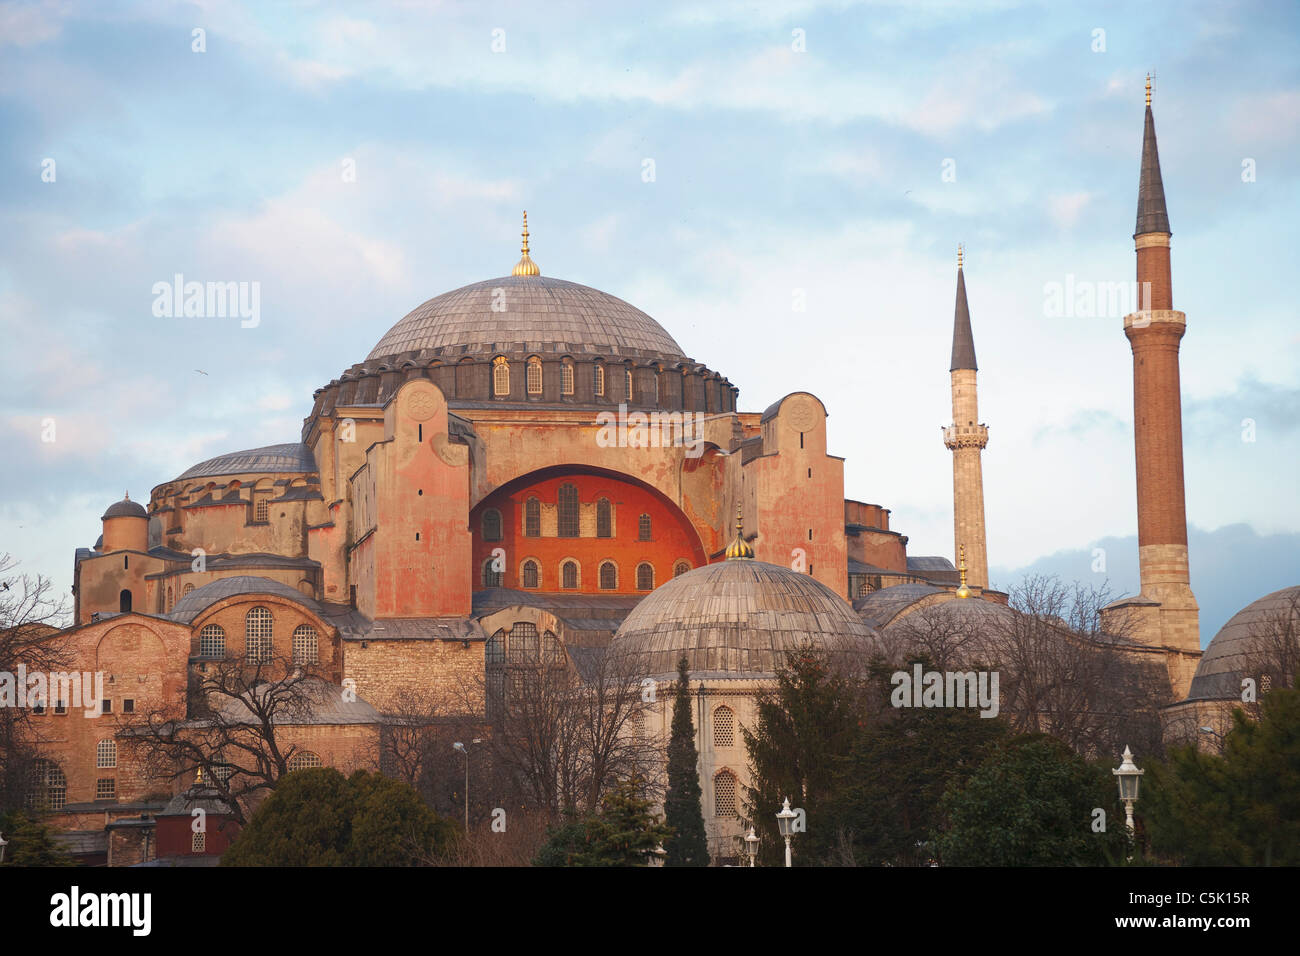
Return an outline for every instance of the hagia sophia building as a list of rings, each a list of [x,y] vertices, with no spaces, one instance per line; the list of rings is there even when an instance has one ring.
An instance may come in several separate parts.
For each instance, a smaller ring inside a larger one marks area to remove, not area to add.
[[[76,669],[104,673],[108,719],[80,720],[77,707],[55,702],[41,715],[46,754],[39,771],[43,806],[86,842],[83,858],[123,862],[134,852],[127,833],[147,824],[194,781],[151,778],[114,740],[134,715],[184,700],[210,661],[270,653],[317,665],[331,686],[313,713],[283,730],[297,766],[367,767],[394,702],[409,694],[451,698],[471,686],[500,690],[512,665],[548,658],[574,662],[613,648],[638,656],[661,693],[645,732],[668,737],[670,684],[682,655],[690,662],[705,817],[714,856],[730,856],[748,772],[740,726],[751,725],[756,691],[769,684],[784,652],[805,642],[852,649],[882,637],[906,615],[960,601],[974,613],[1009,613],[1006,594],[989,589],[981,462],[990,431],[979,419],[973,325],[959,258],[950,371],[953,417],[942,438],[953,455],[953,556],[912,556],[887,507],[846,496],[843,462],[827,447],[826,408],[811,392],[794,391],[760,411],[739,408],[739,388],[720,372],[686,355],[660,322],[611,294],[544,274],[531,257],[525,217],[522,256],[510,273],[428,299],[379,336],[371,353],[317,390],[298,441],[219,455],[155,487],[147,500],[122,499],[105,510],[100,541],[75,553],[75,621],[63,634]],[[1107,610],[1135,617],[1131,654],[1167,672],[1172,707],[1200,719],[1234,698],[1238,643],[1216,639],[1202,656],[1196,600],[1190,588],[1184,498],[1178,349],[1187,321],[1173,306],[1168,222],[1148,88],[1135,236],[1138,283],[1150,283],[1150,307],[1123,319],[1133,358],[1141,591]],[[196,842],[176,851],[200,857],[217,851]]]

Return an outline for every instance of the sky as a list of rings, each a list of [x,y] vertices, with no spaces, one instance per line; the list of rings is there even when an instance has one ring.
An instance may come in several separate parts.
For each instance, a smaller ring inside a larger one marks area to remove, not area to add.
[[[520,211],[528,209],[532,252],[543,273],[603,289],[650,313],[694,357],[738,385],[741,409],[758,411],[791,391],[811,390],[828,406],[830,453],[845,457],[846,496],[887,506],[911,553],[952,555],[951,462],[939,430],[951,420],[948,370],[958,242],[965,244],[965,273],[979,366],[980,418],[991,428],[983,475],[992,584],[1006,588],[1033,571],[1129,594],[1137,590],[1131,358],[1118,302],[1087,306],[1085,291],[1131,281],[1145,74],[1155,71],[1153,105],[1173,240],[1173,305],[1188,315],[1181,366],[1191,583],[1202,604],[1202,642],[1249,600],[1300,581],[1300,324],[1293,290],[1300,204],[1300,8],[1291,3],[834,2],[756,3],[72,3],[0,3],[0,461],[0,548],[68,593],[74,549],[94,543],[103,509],[129,489],[133,499],[217,453],[297,440],[314,391],[363,358],[389,327],[428,297],[507,272],[517,258]],[[258,284],[259,319],[157,315],[155,284],[186,280]]]

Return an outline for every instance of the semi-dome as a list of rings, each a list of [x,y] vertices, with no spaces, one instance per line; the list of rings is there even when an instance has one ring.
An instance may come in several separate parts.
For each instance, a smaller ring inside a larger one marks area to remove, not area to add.
[[[1258,646],[1259,639],[1274,630],[1289,618],[1293,628],[1300,627],[1300,585],[1281,589],[1259,598],[1235,614],[1218,632],[1206,648],[1196,670],[1188,695],[1188,699],[1203,699],[1240,698],[1242,692],[1241,681],[1252,665],[1252,656],[1267,650]]]
[[[110,505],[100,520],[122,517],[148,518],[147,511],[142,505],[135,501],[129,500],[129,492],[122,500]]]
[[[633,609],[615,635],[612,650],[648,676],[660,677],[675,674],[679,660],[686,655],[693,676],[771,675],[784,663],[785,653],[808,643],[827,651],[865,656],[870,652],[872,631],[840,596],[810,575],[786,567],[738,557],[692,570],[658,587]]]
[[[672,337],[652,317],[613,295],[566,280],[529,274],[487,280],[459,288],[426,301],[395,324],[370,352],[367,361],[389,358],[408,352],[443,349],[458,355],[520,350],[547,352],[594,353],[623,356],[658,357],[679,360],[687,358]]]
[[[311,450],[304,443],[285,443],[223,454],[195,465],[180,475],[177,480],[251,473],[285,474],[292,473],[314,473],[317,469]]]
[[[237,596],[262,594],[273,595],[298,603],[314,613],[321,614],[321,607],[314,599],[281,582],[259,576],[240,575],[215,580],[201,586],[181,597],[168,615],[171,619],[185,623],[191,622],[210,606],[224,599]]]

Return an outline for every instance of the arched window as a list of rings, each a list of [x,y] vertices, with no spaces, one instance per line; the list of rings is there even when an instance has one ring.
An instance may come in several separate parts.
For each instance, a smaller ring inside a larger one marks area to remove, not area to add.
[[[640,590],[652,590],[654,587],[654,570],[652,565],[647,562],[642,562],[637,566],[636,573],[637,588]]]
[[[562,587],[565,589],[576,589],[578,585],[579,570],[578,565],[575,561],[569,560],[562,564],[561,571]]]
[[[504,630],[498,630],[485,644],[486,700],[486,711],[489,719],[495,719],[500,716],[504,701],[505,645]]]
[[[535,497],[531,497],[525,502],[524,517],[525,521],[524,532],[525,537],[540,537],[540,501]]]
[[[170,612],[173,605],[173,589],[169,584],[166,589],[166,600],[165,611]]]
[[[224,658],[226,654],[226,635],[224,630],[220,625],[210,624],[203,627],[200,632],[199,653],[202,658]]]
[[[98,741],[96,749],[96,769],[112,769],[117,767],[117,746],[115,740],[109,738]]]
[[[186,583],[183,588],[182,594],[188,594],[194,589],[194,585],[191,583]]]
[[[734,817],[736,813],[736,801],[737,781],[735,775],[729,770],[724,769],[718,772],[713,778],[714,786],[714,803],[715,817]]]
[[[502,541],[503,534],[502,517],[500,511],[494,508],[489,508],[482,514],[482,533],[485,541]]]
[[[66,804],[67,780],[61,768],[53,760],[39,759],[33,762],[29,770],[28,780],[27,805],[33,810],[62,810]]]
[[[652,527],[651,516],[648,514],[640,514],[638,521],[638,540],[644,541],[648,541],[652,539]]]
[[[727,748],[734,746],[735,734],[735,716],[731,708],[725,705],[720,705],[713,712],[713,743],[716,748]]]
[[[291,772],[304,769],[308,769],[319,768],[323,766],[322,760],[316,753],[308,751],[299,751],[291,756],[287,762],[287,770]]]
[[[557,531],[559,537],[579,537],[578,492],[576,486],[570,483],[563,483],[558,490],[558,498]]]
[[[527,589],[536,589],[540,587],[540,567],[537,561],[530,559],[525,561],[522,567],[522,586]]]
[[[306,624],[296,627],[292,636],[292,644],[293,662],[297,664],[319,664],[318,643],[318,636],[315,628]]]
[[[541,660],[543,664],[550,666],[558,666],[565,663],[565,654],[563,646],[553,632],[548,631],[542,636],[541,647]]]
[[[593,375],[594,395],[602,397],[605,395],[605,370],[604,365],[598,362],[593,365]]]
[[[617,568],[614,562],[610,561],[601,562],[599,569],[599,585],[602,590],[613,590],[617,589]]]
[[[660,400],[660,374],[657,368],[653,377],[654,387],[654,403],[658,404]]]
[[[251,663],[265,663],[271,660],[273,651],[272,632],[272,614],[266,607],[259,606],[251,609],[247,614],[245,620],[245,634],[246,662]]]
[[[119,595],[119,608],[120,612],[125,613],[132,611],[132,592],[128,589],[122,589]]]
[[[606,538],[612,537],[612,513],[610,501],[606,498],[600,498],[597,502],[596,516],[597,528],[596,532],[597,537]]]
[[[565,358],[562,364],[562,388],[561,390],[563,395],[570,396],[574,394],[574,364],[572,360]]]
[[[494,570],[494,566],[500,559],[494,557],[490,557],[484,561],[482,569],[482,582],[484,588],[498,588],[503,586],[503,570],[499,569]]]
[[[625,370],[625,391],[628,403],[630,404],[634,402],[633,379],[632,368],[628,367]]]
[[[674,566],[674,577],[680,576],[691,570],[691,565],[683,560],[677,562]]]
[[[510,373],[508,360],[503,356],[499,356],[493,359],[493,395],[499,397],[509,396],[510,391]]]
[[[534,356],[527,359],[526,372],[526,381],[527,393],[531,395],[541,394],[542,390],[542,364],[539,358]]]

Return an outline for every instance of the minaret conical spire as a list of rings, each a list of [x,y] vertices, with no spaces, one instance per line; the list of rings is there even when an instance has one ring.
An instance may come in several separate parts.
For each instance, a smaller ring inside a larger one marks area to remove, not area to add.
[[[1147,76],[1145,123],[1141,162],[1138,204],[1134,237],[1154,233],[1171,234],[1164,193],[1150,95],[1150,75]]]
[[[962,265],[963,250],[959,244],[958,253],[957,286],[950,371],[961,369],[977,370],[975,352]]]

